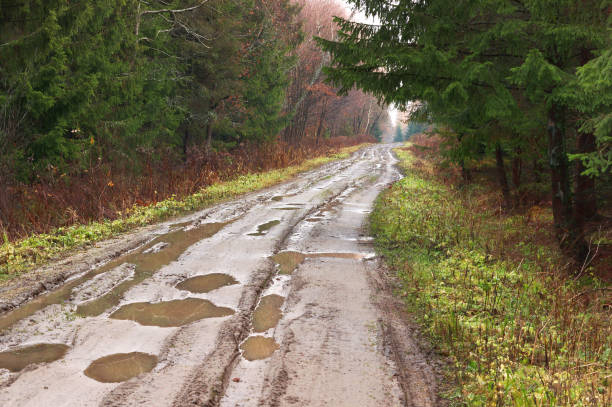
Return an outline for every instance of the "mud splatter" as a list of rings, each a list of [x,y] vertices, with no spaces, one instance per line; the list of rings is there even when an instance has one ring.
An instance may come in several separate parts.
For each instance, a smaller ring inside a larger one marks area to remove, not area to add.
[[[243,351],[242,356],[249,361],[264,359],[269,357],[280,347],[273,338],[271,338],[260,336],[252,336],[240,345],[240,349]]]
[[[176,285],[176,288],[196,293],[206,293],[225,286],[233,285],[238,283],[232,276],[221,273],[213,273],[194,277],[185,280]]]
[[[143,302],[127,304],[110,315],[110,318],[124,320],[132,320],[137,322],[142,325],[150,326],[171,327],[178,327],[201,319],[227,316],[235,313],[232,309],[224,307],[218,307],[209,301],[195,298],[186,298],[188,299],[170,301],[157,303],[147,303]]]
[[[284,297],[278,295],[272,294],[263,297],[253,314],[253,328],[255,332],[264,332],[271,328],[275,327],[278,323],[282,316],[281,308],[284,301]]]
[[[132,352],[130,353],[124,353],[109,355],[98,359],[92,362],[84,372],[86,376],[103,383],[113,383],[122,382],[151,371],[157,364],[158,360],[156,356],[139,352]]]
[[[266,235],[271,228],[279,224],[280,224],[280,220],[274,220],[267,222],[258,226],[257,231],[257,232],[247,234],[250,236],[261,236]]]
[[[0,353],[0,369],[7,369],[12,372],[17,372],[29,365],[33,364],[53,362],[63,357],[69,348],[69,346],[62,344],[37,344]]]

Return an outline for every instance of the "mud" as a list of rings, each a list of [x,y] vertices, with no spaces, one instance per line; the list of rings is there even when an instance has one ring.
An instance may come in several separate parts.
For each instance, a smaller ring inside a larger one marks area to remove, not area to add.
[[[271,258],[279,267],[279,273],[284,274],[292,274],[298,266],[304,262],[308,258],[336,258],[360,260],[367,256],[362,253],[332,253],[334,252],[326,253],[303,253],[291,251],[283,251],[271,257]]]
[[[231,276],[221,273],[214,273],[205,275],[193,277],[183,281],[176,285],[176,288],[194,293],[207,293],[222,287],[238,284],[238,282]]]
[[[212,318],[228,316],[233,314],[234,310],[224,307],[218,307],[209,301],[195,298],[188,298],[183,300],[176,300],[158,303],[133,303],[123,306],[109,316],[110,318],[122,320],[131,320],[145,326],[176,327],[184,325],[205,318]]]
[[[279,345],[271,338],[260,336],[250,336],[244,343],[239,346],[242,351],[242,356],[247,360],[251,361],[269,358],[275,351],[279,349]]]
[[[254,332],[264,332],[276,326],[281,318],[282,314],[281,309],[284,301],[284,297],[274,294],[263,296],[253,314],[253,328]]]
[[[85,375],[97,381],[105,383],[115,383],[122,382],[151,371],[157,364],[157,357],[155,356],[140,352],[133,352],[129,353],[125,353],[109,355],[98,359],[91,363],[84,372]]]
[[[134,277],[119,284],[106,294],[98,299],[79,305],[76,312],[81,316],[97,316],[109,309],[119,304],[125,292],[151,276],[162,267],[178,259],[188,247],[201,240],[213,236],[228,223],[207,223],[191,229],[180,229],[166,234],[157,238],[142,250],[119,259],[111,263],[129,263],[135,265]],[[157,246],[160,250],[150,250]]]
[[[257,232],[247,234],[250,236],[262,236],[266,235],[269,230],[273,227],[279,224],[280,224],[280,220],[274,220],[267,222],[258,226],[257,231]]]
[[[18,372],[0,371],[0,405],[35,407],[42,405],[73,406],[168,406],[205,405],[225,407],[346,405],[369,406],[423,406],[436,385],[425,373],[430,356],[418,354],[420,347],[402,347],[415,332],[403,328],[403,318],[391,316],[394,310],[375,306],[381,293],[390,291],[371,282],[365,276],[378,274],[377,260],[371,256],[371,244],[362,227],[376,195],[397,176],[388,147],[378,144],[345,159],[302,174],[287,182],[192,214],[118,238],[114,247],[101,242],[92,259],[65,260],[59,280],[30,289],[32,296],[65,284],[19,309],[28,317],[5,329],[0,336],[0,351],[11,351],[30,344],[70,344],[70,350],[57,362],[32,364]],[[217,229],[216,233],[189,237],[203,221]],[[100,304],[86,319],[75,314],[93,304]],[[99,382],[82,373],[100,371]],[[248,233],[265,233],[265,238],[248,237]],[[100,267],[101,263],[121,254],[114,260]],[[6,305],[6,289],[0,300]]]
[[[282,207],[276,208],[274,209],[288,211],[292,211],[300,209],[300,207],[296,206],[285,206],[287,207]]]
[[[6,369],[12,372],[17,372],[32,364],[47,363],[52,362],[61,358],[65,355],[69,348],[69,346],[62,344],[36,344],[0,353],[0,369]]]

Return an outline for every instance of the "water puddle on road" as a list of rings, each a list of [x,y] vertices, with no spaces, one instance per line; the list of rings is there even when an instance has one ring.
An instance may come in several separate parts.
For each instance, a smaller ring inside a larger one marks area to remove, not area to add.
[[[221,273],[213,273],[210,274],[189,278],[176,285],[176,288],[194,293],[206,293],[225,286],[233,285],[238,283],[232,276]]]
[[[0,369],[7,369],[12,372],[18,372],[30,364],[47,363],[57,360],[63,357],[69,348],[69,346],[62,344],[36,344],[0,353]]]
[[[271,257],[274,262],[279,265],[279,270],[280,274],[290,274],[304,261],[306,257],[303,253],[290,251],[281,252]]]
[[[156,356],[139,352],[133,352],[129,353],[123,353],[110,355],[97,359],[90,364],[84,372],[86,376],[103,383],[113,383],[122,382],[132,378],[151,371],[157,364],[158,360]]]
[[[360,253],[336,253],[332,252],[326,253],[305,253],[290,251],[286,251],[284,252],[280,252],[270,258],[278,265],[280,274],[292,274],[299,265],[307,258],[336,258],[360,260],[366,256]]]
[[[97,316],[114,306],[118,305],[125,292],[153,275],[156,271],[178,259],[190,246],[201,240],[212,236],[227,224],[225,223],[208,223],[196,228],[185,230],[177,230],[160,237],[158,241],[142,250],[127,256],[121,261],[136,265],[134,277],[119,284],[106,294],[92,301],[79,305],[76,312],[81,316]],[[157,244],[160,250],[154,250]],[[167,243],[162,247],[159,243]]]
[[[274,220],[267,222],[258,226],[257,228],[257,232],[247,234],[250,236],[262,236],[266,235],[271,228],[279,224],[280,224],[280,220]]]
[[[284,297],[274,294],[262,297],[260,302],[253,314],[253,328],[255,332],[264,332],[271,328],[275,327],[278,323],[282,316],[281,308],[284,301]]]
[[[243,351],[242,356],[249,361],[264,359],[270,357],[280,346],[271,338],[260,336],[252,336],[240,345],[240,349]]]
[[[228,316],[234,314],[234,309],[223,307],[218,307],[208,300],[193,298],[156,303],[133,303],[123,306],[109,316],[110,318],[122,320],[132,320],[146,326],[173,327],[177,327],[202,319]]]
[[[282,196],[274,196],[270,199],[273,201],[278,202],[282,201],[284,197]]]
[[[69,282],[58,289],[39,296],[15,309],[0,316],[0,333],[21,320],[30,316],[42,309],[53,304],[60,304],[69,299],[73,289],[96,276],[113,269],[125,263],[132,263],[136,265],[136,272],[133,279],[122,282],[111,292],[97,300],[82,304],[77,312],[85,316],[95,316],[100,314],[110,307],[119,303],[121,297],[125,291],[150,276],[161,267],[176,259],[190,246],[200,240],[212,236],[232,221],[222,223],[210,223],[188,230],[177,230],[158,236],[147,244],[133,252],[121,256],[96,269],[91,270],[84,275]],[[157,253],[144,254],[144,252],[161,242],[166,242],[172,245]]]
[[[296,206],[289,206],[285,207],[278,207],[273,209],[289,211],[301,209],[300,207]]]

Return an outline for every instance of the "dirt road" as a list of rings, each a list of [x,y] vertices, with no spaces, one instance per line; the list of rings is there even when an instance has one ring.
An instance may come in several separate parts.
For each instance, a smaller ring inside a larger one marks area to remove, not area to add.
[[[0,316],[0,406],[187,406],[192,405],[229,406],[436,406],[434,374],[426,356],[422,354],[390,293],[389,283],[363,227],[376,195],[399,176],[389,145],[377,145],[361,151],[346,160],[333,163],[302,175],[291,182],[210,208],[179,220],[143,230],[114,243],[126,247],[146,239],[144,245],[83,273],[72,275],[61,286]],[[69,262],[64,262],[66,276],[71,274]]]

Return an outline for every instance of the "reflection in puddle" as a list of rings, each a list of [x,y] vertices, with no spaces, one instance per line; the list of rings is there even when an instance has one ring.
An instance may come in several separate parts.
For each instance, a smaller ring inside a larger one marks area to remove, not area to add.
[[[366,256],[360,253],[303,253],[291,251],[284,251],[286,252],[281,252],[271,257],[274,262],[279,265],[279,270],[280,274],[290,274],[307,258],[336,258],[360,260]]]
[[[277,201],[276,202],[282,201],[284,197],[282,196],[274,196],[270,199],[273,201]]]
[[[279,224],[281,220],[274,220],[267,222],[258,226],[257,231],[257,232],[247,234],[250,236],[262,236],[266,234],[273,227]]]
[[[290,206],[286,207],[278,207],[274,209],[280,210],[284,210],[288,211],[293,210],[297,210],[301,208],[297,206]]]
[[[207,293],[213,290],[226,286],[233,285],[238,283],[232,276],[221,273],[214,273],[210,274],[189,278],[176,285],[176,288],[196,293]]]
[[[100,382],[109,383],[121,382],[144,373],[150,372],[157,365],[157,356],[139,352],[133,352],[131,353],[124,353],[109,355],[98,359],[92,362],[84,372],[85,375]]]
[[[0,352],[0,369],[7,369],[12,372],[18,372],[30,364],[45,363],[51,362],[59,359],[63,357],[69,348],[66,344],[37,344],[35,345],[27,346],[10,351]]]
[[[161,267],[176,259],[191,245],[202,239],[213,235],[232,221],[224,223],[214,223],[204,224],[188,231],[182,230],[172,231],[164,235],[160,235],[144,246],[134,252],[122,256],[69,282],[57,290],[41,295],[25,304],[5,314],[0,317],[0,333],[19,321],[50,305],[62,303],[70,298],[73,289],[96,276],[113,269],[125,263],[132,263],[136,265],[136,272],[134,278],[123,282],[108,294],[98,300],[81,305],[77,311],[82,315],[97,316],[110,307],[119,303],[121,297],[125,291],[150,276]],[[143,255],[143,252],[161,242],[168,242],[172,246],[153,254]]]
[[[122,259],[117,259],[123,263],[127,262],[136,265],[134,277],[119,284],[106,294],[92,301],[77,306],[77,314],[83,316],[98,316],[111,307],[118,305],[124,293],[134,286],[142,282],[164,266],[176,261],[185,251],[188,247],[205,238],[210,237],[224,227],[227,223],[209,223],[193,229],[173,231],[156,239],[141,250],[126,256]],[[161,250],[149,250],[156,247],[161,247]],[[160,240],[168,244],[162,247]]]
[[[275,327],[278,323],[282,315],[281,310],[284,301],[284,297],[273,294],[262,297],[260,302],[253,315],[253,328],[255,332],[264,332],[271,328]]]
[[[188,299],[170,301],[157,303],[133,303],[123,306],[109,316],[110,318],[135,321],[142,325],[150,326],[171,327],[181,326],[201,319],[208,318],[228,316],[234,313],[232,309],[224,307],[218,307],[209,301],[195,298],[186,298]]]
[[[244,342],[240,346],[240,348],[243,352],[243,357],[250,361],[264,359],[270,357],[278,348],[279,350],[279,345],[271,338],[260,336],[251,336]]]

